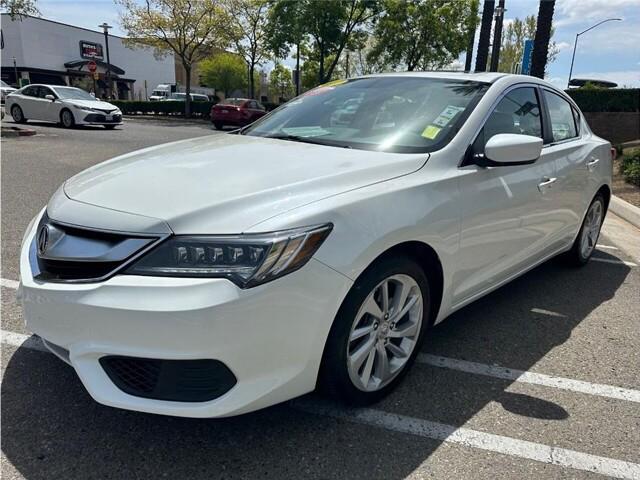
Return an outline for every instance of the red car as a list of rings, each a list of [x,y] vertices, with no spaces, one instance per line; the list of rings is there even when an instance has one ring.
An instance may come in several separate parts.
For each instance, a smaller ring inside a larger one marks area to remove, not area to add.
[[[221,130],[224,126],[228,125],[240,127],[250,124],[267,113],[264,106],[255,100],[239,98],[228,98],[211,107],[210,118],[216,129]]]

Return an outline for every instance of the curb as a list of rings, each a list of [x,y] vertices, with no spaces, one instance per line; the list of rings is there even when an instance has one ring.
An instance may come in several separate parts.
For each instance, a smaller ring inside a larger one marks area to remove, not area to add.
[[[28,129],[23,129],[16,127],[9,127],[0,129],[0,137],[7,137],[11,138],[13,137],[32,136],[36,134],[36,130]]]
[[[614,195],[612,195],[609,207],[610,211],[619,217],[630,223],[635,227],[640,229],[640,208],[637,207],[625,201]]]

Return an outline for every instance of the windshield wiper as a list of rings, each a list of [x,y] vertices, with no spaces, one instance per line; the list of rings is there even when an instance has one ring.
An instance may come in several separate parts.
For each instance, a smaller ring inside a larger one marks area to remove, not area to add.
[[[288,134],[277,134],[273,135],[268,135],[263,137],[266,138],[283,140],[294,141],[304,143],[318,144],[322,145],[326,145],[325,143],[314,139],[313,137],[306,137]]]

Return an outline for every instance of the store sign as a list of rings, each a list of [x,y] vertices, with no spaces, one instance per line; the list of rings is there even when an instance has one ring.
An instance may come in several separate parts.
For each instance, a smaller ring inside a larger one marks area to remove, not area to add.
[[[86,58],[102,60],[104,58],[103,53],[103,48],[101,44],[87,41],[80,41],[80,54],[82,58]]]

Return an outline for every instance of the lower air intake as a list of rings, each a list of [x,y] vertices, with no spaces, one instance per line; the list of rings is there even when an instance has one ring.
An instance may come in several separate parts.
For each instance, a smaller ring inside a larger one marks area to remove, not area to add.
[[[101,365],[109,377],[118,388],[128,394],[139,397],[160,400],[184,402],[204,402],[218,398],[230,390],[236,383],[236,378],[230,370],[221,361],[208,359],[194,360],[168,360],[118,356],[106,356],[99,359]]]

